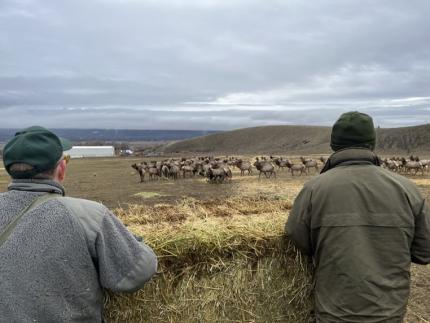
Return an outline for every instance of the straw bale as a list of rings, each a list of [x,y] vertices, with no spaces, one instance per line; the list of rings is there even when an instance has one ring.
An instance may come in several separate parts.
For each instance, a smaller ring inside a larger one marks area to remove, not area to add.
[[[126,210],[118,210],[120,216],[133,232],[143,235],[146,242],[155,250],[159,260],[159,269],[156,277],[141,290],[133,294],[107,294],[105,317],[108,322],[304,322],[308,320],[310,309],[310,266],[286,239],[283,234],[283,229],[291,204],[287,201],[274,197],[254,196],[239,200],[233,198],[222,201],[205,201],[185,200],[177,205],[162,205],[151,207],[133,206]],[[182,220],[171,222],[172,214],[181,214]],[[225,214],[219,215],[221,209]]]

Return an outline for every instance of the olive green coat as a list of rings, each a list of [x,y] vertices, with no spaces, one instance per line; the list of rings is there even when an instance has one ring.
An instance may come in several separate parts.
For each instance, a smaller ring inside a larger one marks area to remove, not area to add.
[[[410,287],[410,261],[427,265],[430,261],[430,212],[416,185],[404,177],[386,170],[378,166],[378,158],[368,149],[342,149],[331,156],[323,173],[306,183],[296,199],[286,225],[287,235],[304,253],[311,256],[315,267],[314,284],[315,312],[318,322],[401,322],[405,313]]]

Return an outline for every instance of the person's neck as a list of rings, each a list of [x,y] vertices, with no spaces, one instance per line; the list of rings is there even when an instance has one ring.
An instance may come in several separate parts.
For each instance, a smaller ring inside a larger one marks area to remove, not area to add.
[[[58,194],[65,195],[65,191],[63,186],[59,183],[53,179],[40,179],[33,178],[29,179],[13,179],[11,183],[9,184],[8,189],[9,190],[27,191],[42,192],[56,193]]]

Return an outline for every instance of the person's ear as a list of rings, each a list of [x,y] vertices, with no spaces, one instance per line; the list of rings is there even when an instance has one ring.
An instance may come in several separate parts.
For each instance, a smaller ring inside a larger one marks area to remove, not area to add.
[[[58,165],[55,172],[55,178],[58,182],[62,183],[65,180],[67,164],[65,160],[63,159]]]

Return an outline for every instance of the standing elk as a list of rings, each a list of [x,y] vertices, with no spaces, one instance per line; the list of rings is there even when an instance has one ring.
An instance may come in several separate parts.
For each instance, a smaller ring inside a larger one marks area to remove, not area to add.
[[[155,167],[149,167],[149,169],[147,171],[149,175],[149,179],[151,180],[155,180],[156,178],[158,181],[159,175],[160,177],[159,170]]]
[[[416,170],[415,171],[414,175],[416,175],[418,171],[421,171],[422,175],[424,175],[424,168],[421,162],[417,161],[413,161],[409,160],[408,162],[405,158],[402,158],[402,162],[403,170],[407,173],[412,173],[412,170]]]
[[[169,176],[174,180],[178,179],[179,173],[180,173],[180,169],[178,165],[174,164],[170,164],[169,172]]]
[[[200,172],[199,170],[199,175],[203,176],[203,177],[207,175],[208,172],[211,167],[211,163],[210,165],[209,160],[206,160],[204,164],[201,167]]]
[[[430,160],[422,160],[420,161],[423,167],[426,171],[428,171],[430,166]]]
[[[278,165],[278,170],[280,170],[284,168],[288,168],[287,165],[287,160],[285,160],[281,157],[272,157],[271,155],[271,158],[275,164],[277,167]]]
[[[190,177],[194,175],[194,167],[190,165],[185,165],[181,167],[181,170],[183,174],[183,178],[187,178],[186,177],[187,172],[189,175],[190,173]]]
[[[319,170],[317,161],[316,161],[312,159],[307,159],[303,157],[300,157],[300,159],[305,167],[306,169],[306,174],[310,168],[315,168],[315,171],[318,172],[318,170]]]
[[[168,165],[164,164],[161,167],[160,174],[161,172],[161,177],[167,179],[169,178],[169,169]]]
[[[294,173],[295,171],[300,172],[300,177],[303,173],[307,174],[306,168],[304,164],[294,164],[289,160],[287,160],[287,166],[291,172],[292,176],[294,176]]]
[[[256,163],[255,161],[254,165],[259,172],[259,178],[261,178],[261,174],[263,173],[264,174],[266,178],[270,178],[273,174],[276,179],[276,173],[273,165],[268,161],[264,159],[265,160],[259,160],[257,157]]]
[[[249,172],[248,173],[248,175],[252,175],[252,166],[250,162],[246,161],[245,162],[241,159],[239,159],[235,161],[234,165],[239,168],[241,172],[241,176],[245,175],[245,171]]]
[[[395,160],[389,159],[384,159],[382,162],[382,166],[388,169],[389,170],[396,172],[399,172],[400,168],[400,163]]]

